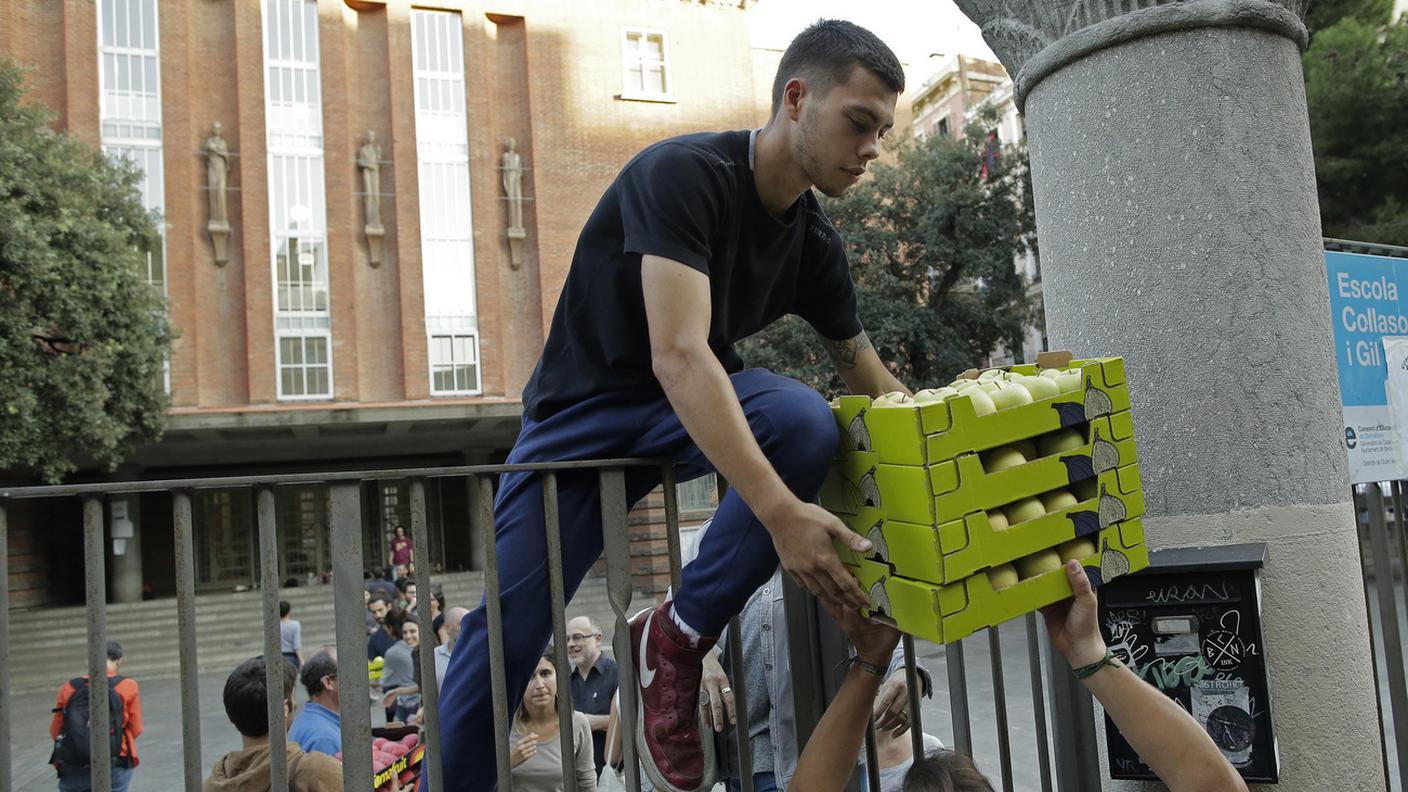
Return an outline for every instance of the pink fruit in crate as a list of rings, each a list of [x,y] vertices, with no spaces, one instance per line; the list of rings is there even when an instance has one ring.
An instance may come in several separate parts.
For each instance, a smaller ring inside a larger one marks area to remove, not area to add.
[[[373,740],[372,745],[374,749],[380,749],[390,741],[383,737],[378,737]]]
[[[400,742],[408,748],[413,748],[421,742],[418,733],[410,733],[401,738]]]
[[[399,743],[391,743],[386,746],[386,752],[398,758],[404,756],[408,751],[407,747]]]

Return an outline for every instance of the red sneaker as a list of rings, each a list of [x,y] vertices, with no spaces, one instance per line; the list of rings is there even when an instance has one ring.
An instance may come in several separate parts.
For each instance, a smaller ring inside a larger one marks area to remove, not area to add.
[[[636,740],[642,765],[654,788],[660,792],[695,792],[712,787],[715,780],[713,730],[699,728],[699,698],[703,656],[717,641],[717,637],[702,637],[695,647],[670,616],[671,603],[667,601],[659,606],[639,612],[629,622],[633,658],[637,673],[638,711]]]

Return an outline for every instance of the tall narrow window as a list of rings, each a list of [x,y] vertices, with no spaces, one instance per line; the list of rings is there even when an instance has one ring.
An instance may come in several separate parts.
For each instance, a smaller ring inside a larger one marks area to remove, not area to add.
[[[628,28],[623,31],[623,87],[622,98],[666,100],[671,98],[671,86],[669,76],[667,36],[664,32],[652,30]]]
[[[273,271],[275,349],[279,400],[328,399],[333,394],[324,168],[317,13],[315,0],[263,0],[263,18],[270,227],[270,253]]]
[[[412,34],[422,258],[431,391],[432,395],[467,395],[481,392],[478,358],[477,315],[475,294],[462,27],[461,15],[455,12],[413,10]]]
[[[164,185],[159,42],[157,18],[157,0],[102,0],[97,5],[101,144],[105,155],[130,161],[142,175],[139,186],[144,206],[164,215]],[[166,294],[166,276],[164,258],[164,223],[160,228],[162,237],[156,246],[146,252],[145,274],[149,282]],[[166,389],[170,390],[169,368],[166,374]]]

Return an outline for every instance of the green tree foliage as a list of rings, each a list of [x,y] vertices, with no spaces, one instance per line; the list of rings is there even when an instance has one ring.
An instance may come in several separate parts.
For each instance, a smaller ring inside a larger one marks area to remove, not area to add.
[[[1388,23],[1393,5],[1393,0],[1312,0],[1306,14],[1305,23],[1312,34],[1330,27],[1345,18],[1351,18],[1373,25],[1379,25]]]
[[[1346,14],[1330,26],[1318,31],[1303,59],[1323,229],[1326,236],[1372,242],[1408,245],[1408,17],[1390,25],[1370,23]]]
[[[0,470],[30,471],[54,482],[84,463],[115,467],[131,443],[160,436],[165,402],[163,367],[171,336],[159,291],[145,281],[145,250],[160,243],[155,218],[144,208],[137,191],[138,174],[126,164],[114,164],[87,145],[48,128],[49,114],[32,104],[21,106],[23,74],[15,65],[0,60]]]
[[[1022,332],[1032,313],[1024,279],[1015,271],[1014,259],[1033,240],[1034,226],[1026,153],[1015,149],[996,150],[995,117],[988,115],[970,127],[962,141],[944,137],[899,141],[891,161],[872,164],[872,175],[840,199],[825,202],[826,210],[844,237],[865,327],[879,354],[899,379],[915,389],[943,385],[959,372],[978,364],[1002,343],[1019,349]],[[790,316],[739,345],[748,365],[762,366],[796,378],[827,394],[841,392],[842,384],[810,326]]]

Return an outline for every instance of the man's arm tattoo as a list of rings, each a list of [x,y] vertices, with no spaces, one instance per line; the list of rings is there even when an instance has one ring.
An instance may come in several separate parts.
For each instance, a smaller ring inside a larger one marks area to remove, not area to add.
[[[829,356],[838,369],[847,370],[856,368],[859,355],[862,351],[871,347],[872,345],[866,333],[863,331],[851,339],[836,341],[822,337],[823,344]]]

